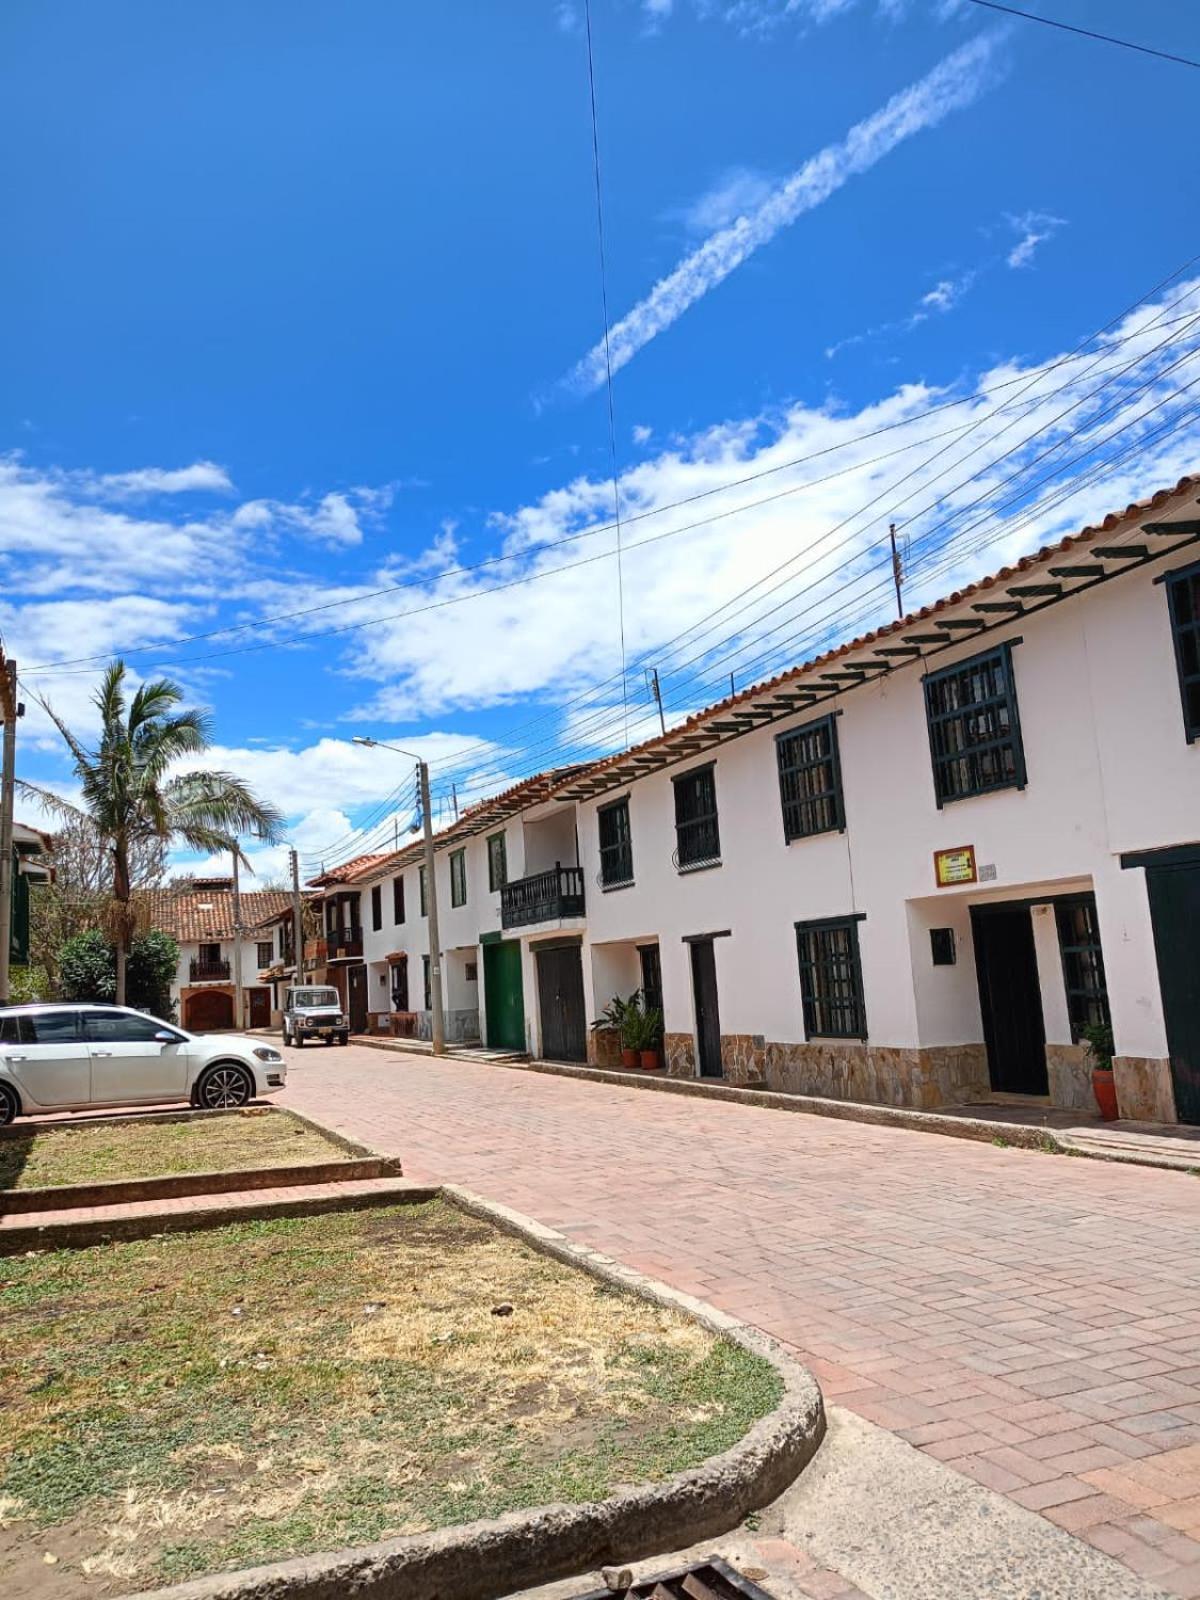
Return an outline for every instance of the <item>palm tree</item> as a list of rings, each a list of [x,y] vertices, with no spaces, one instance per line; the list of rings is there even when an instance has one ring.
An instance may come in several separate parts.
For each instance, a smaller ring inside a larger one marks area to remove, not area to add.
[[[210,853],[233,851],[244,861],[237,839],[240,833],[252,833],[271,843],[280,837],[283,816],[276,808],[258,799],[249,786],[232,774],[219,771],[193,771],[171,775],[170,769],[182,760],[203,753],[211,743],[211,717],[198,709],[176,710],[184,696],[180,686],[166,679],[143,683],[127,703],[124,661],[111,662],[94,697],[101,719],[100,740],[93,751],[83,745],[48,704],[41,702],[67,743],[81,787],[83,807],[74,807],[42,791],[34,791],[54,809],[87,820],[106,852],[111,890],[109,931],[116,947],[116,1002],[124,1005],[126,960],[137,919],[132,906],[135,862],[176,842]]]

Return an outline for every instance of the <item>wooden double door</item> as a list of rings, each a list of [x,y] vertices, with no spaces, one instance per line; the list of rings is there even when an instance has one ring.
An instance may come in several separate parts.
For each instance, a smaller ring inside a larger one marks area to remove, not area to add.
[[[587,1029],[582,967],[582,949],[579,943],[536,947],[541,1033],[541,1054],[545,1059],[569,1062],[585,1062],[587,1058]]]

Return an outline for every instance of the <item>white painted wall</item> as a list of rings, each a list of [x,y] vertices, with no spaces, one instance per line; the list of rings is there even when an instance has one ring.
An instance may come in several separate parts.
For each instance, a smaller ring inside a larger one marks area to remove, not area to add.
[[[937,670],[1007,637],[1018,638],[1013,659],[1029,786],[955,802],[939,810],[935,802],[919,662],[900,666],[887,682],[843,694],[838,722],[847,831],[784,844],[774,749],[774,734],[816,718],[813,711],[715,748],[693,764],[715,759],[723,865],[682,875],[670,863],[675,844],[671,776],[686,771],[690,762],[633,783],[629,793],[635,887],[604,893],[600,888],[596,809],[616,796],[610,793],[579,805],[579,839],[588,897],[588,940],[593,947],[660,934],[667,1029],[692,1030],[691,984],[684,935],[730,929],[715,945],[722,1031],[796,1042],[804,1038],[793,925],[796,921],[865,912],[859,929],[869,1036],[896,1046],[966,1042],[981,1037],[968,907],[972,900],[1025,898],[1095,887],[1118,1053],[1162,1057],[1166,1048],[1143,871],[1121,869],[1120,852],[1194,841],[1200,836],[1200,745],[1186,744],[1165,597],[1151,568],[933,659]],[[1053,916],[1035,920],[1049,1041],[1069,1040]],[[991,884],[937,891],[933,874],[934,851],[968,844],[997,872]],[[959,947],[956,967],[932,968],[928,928],[954,926]]]

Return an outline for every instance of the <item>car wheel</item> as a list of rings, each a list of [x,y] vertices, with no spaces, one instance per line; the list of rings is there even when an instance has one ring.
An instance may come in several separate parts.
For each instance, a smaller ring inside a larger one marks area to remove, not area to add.
[[[305,1038],[303,1034],[298,1034],[294,1037],[293,1042],[294,1046],[298,1049],[303,1047],[305,1042]]]
[[[6,1125],[12,1122],[20,1112],[20,1104],[16,1093],[8,1086],[0,1083],[0,1125]]]
[[[254,1084],[251,1076],[245,1068],[233,1062],[223,1062],[206,1069],[197,1083],[195,1094],[196,1104],[205,1109],[224,1109],[244,1106],[253,1096]]]
[[[290,1047],[292,1043],[291,1038],[286,1028],[284,1028],[282,1034],[282,1044],[286,1047]]]
[[[344,1033],[339,1036],[339,1042],[341,1046],[347,1046],[349,1042],[349,1035]]]

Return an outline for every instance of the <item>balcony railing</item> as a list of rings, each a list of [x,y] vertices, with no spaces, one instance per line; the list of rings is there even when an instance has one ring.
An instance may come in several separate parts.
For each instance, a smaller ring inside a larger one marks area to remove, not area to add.
[[[330,930],[327,935],[328,956],[361,956],[363,952],[363,935],[361,926],[352,926],[341,929]]]
[[[205,959],[192,959],[190,963],[190,977],[192,982],[211,981],[230,981],[230,962],[226,959],[213,960]]]
[[[582,868],[557,865],[554,869],[507,883],[501,891],[501,921],[504,928],[516,927],[584,915],[584,885]]]

